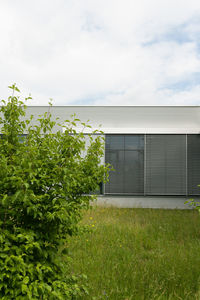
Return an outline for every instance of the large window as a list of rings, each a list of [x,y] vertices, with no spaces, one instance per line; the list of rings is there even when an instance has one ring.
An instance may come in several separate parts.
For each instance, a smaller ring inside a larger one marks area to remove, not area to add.
[[[115,171],[110,173],[110,178],[109,183],[106,184],[105,189],[105,193],[120,194],[144,194],[144,135],[106,135],[106,141],[105,158],[106,162],[108,162],[114,167]]]
[[[194,134],[189,135],[181,134],[163,134],[129,135],[106,135],[105,160],[113,166],[115,171],[110,173],[110,180],[105,186],[105,194],[155,195],[200,195],[200,187],[197,186],[200,184],[200,135]]]
[[[188,162],[187,166],[188,170],[188,181],[187,179],[188,187],[188,194],[191,195],[199,195],[200,193],[200,187],[198,186],[200,183],[200,135],[199,135],[193,134],[195,135],[188,135],[187,138],[187,143],[188,147],[187,148],[188,158]]]

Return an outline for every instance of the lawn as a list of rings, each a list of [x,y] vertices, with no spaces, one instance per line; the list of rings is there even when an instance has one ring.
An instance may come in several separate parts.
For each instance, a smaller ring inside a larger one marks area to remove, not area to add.
[[[71,266],[72,272],[86,274],[88,278],[88,287],[90,295],[82,299],[136,300],[167,299],[193,299],[200,299],[200,217],[196,211],[186,210],[121,209],[113,208],[104,208],[100,207],[89,210],[84,216],[83,223],[88,225],[91,231],[82,235],[81,237],[75,237],[70,240],[68,247],[71,254],[74,260]]]

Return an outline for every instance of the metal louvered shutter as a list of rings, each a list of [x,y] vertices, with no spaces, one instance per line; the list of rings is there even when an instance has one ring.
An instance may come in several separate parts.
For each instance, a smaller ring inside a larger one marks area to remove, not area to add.
[[[158,134],[151,134],[146,136],[146,195],[186,195],[186,135],[174,135],[168,134],[164,135]]]
[[[200,187],[197,186],[200,184],[200,135],[196,134],[192,134],[194,135],[189,135],[187,136],[188,146],[187,154],[188,158],[188,194],[191,195],[200,195]]]

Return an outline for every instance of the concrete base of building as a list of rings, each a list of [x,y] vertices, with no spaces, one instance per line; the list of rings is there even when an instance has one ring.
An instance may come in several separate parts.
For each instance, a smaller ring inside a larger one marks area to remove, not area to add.
[[[109,196],[105,195],[107,196],[98,196],[97,202],[96,203],[97,205],[106,206],[110,206],[122,208],[143,208],[164,209],[192,209],[192,208],[189,204],[185,204],[186,201],[191,199],[191,197],[184,197],[176,196],[178,197],[172,196],[169,197],[153,196]],[[196,197],[195,200],[200,201],[200,197]]]

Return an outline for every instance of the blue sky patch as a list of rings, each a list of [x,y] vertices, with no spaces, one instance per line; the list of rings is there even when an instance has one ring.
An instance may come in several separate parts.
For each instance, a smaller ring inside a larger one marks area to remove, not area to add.
[[[200,72],[198,72],[191,74],[189,77],[184,80],[179,81],[171,84],[162,86],[160,89],[161,90],[165,89],[172,90],[176,92],[182,91],[186,91],[189,90],[195,86],[196,86],[200,85]]]
[[[110,92],[100,93],[96,95],[90,96],[84,98],[78,99],[68,103],[70,105],[94,105],[96,100],[104,100],[107,96],[116,95],[124,95],[125,93],[125,91],[118,91],[116,92]]]
[[[191,20],[178,26],[172,28],[166,32],[162,34],[157,36],[151,40],[147,42],[142,44],[145,47],[151,46],[158,43],[165,42],[174,42],[178,44],[182,44],[186,43],[191,42],[193,41],[194,37],[190,35],[189,31],[187,29],[189,25],[193,24],[200,23],[198,18],[198,23],[195,19],[195,21],[191,21]]]

